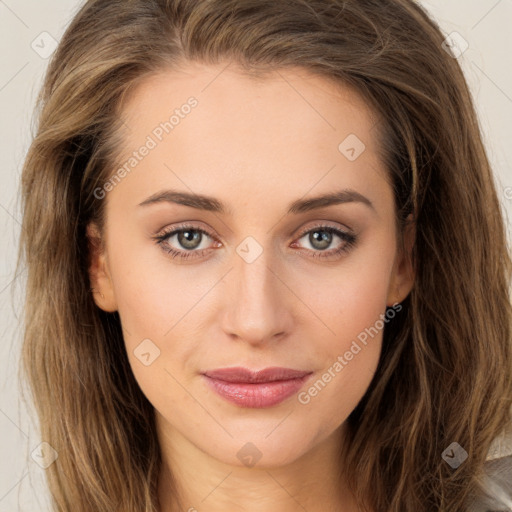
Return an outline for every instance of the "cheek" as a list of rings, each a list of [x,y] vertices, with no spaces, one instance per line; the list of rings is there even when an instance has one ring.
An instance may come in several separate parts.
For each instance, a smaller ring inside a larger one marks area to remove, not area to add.
[[[149,239],[149,234],[145,238],[141,231],[119,223],[123,229],[111,229],[109,252],[109,262],[117,305],[123,326],[128,334],[132,332],[148,338],[162,339],[185,314],[192,305],[192,301],[197,301],[198,290],[194,285],[194,265],[176,265],[155,242]],[[128,336],[127,345],[141,341]]]
[[[347,257],[336,267],[330,269],[328,275],[324,269],[318,269],[308,272],[309,276],[301,291],[313,310],[325,323],[331,336],[324,337],[326,350],[331,353],[346,349],[350,342],[376,322],[385,311],[388,297],[388,291],[395,255],[395,248],[389,237],[383,236],[379,238],[375,236],[373,245],[366,244]],[[371,248],[378,246],[378,250]],[[297,278],[297,283],[302,282]]]
[[[321,428],[326,432],[333,429],[346,419],[364,395],[374,376],[380,356],[384,328],[395,314],[386,316],[386,305],[390,275],[392,270],[394,254],[394,245],[382,243],[379,251],[361,251],[358,258],[347,259],[345,265],[340,265],[339,271],[333,272],[331,280],[323,280],[322,294],[312,283],[320,283],[320,275],[312,275],[307,294],[312,301],[311,306],[327,326],[329,330],[323,329],[326,335],[316,337],[315,357],[324,363],[317,373],[316,378],[298,397],[299,403],[310,412],[326,419]]]
[[[145,264],[135,258],[132,271],[122,273],[119,267],[118,279],[114,278],[116,295],[126,349],[135,375],[142,389],[151,395],[151,390],[164,382],[169,383],[170,376],[167,372],[176,373],[172,365],[185,366],[194,353],[194,340],[199,340],[197,315],[200,310],[199,299],[209,291],[206,285],[199,288],[193,285],[193,274],[178,272],[169,273],[169,263],[164,260],[168,269],[161,269],[153,264]],[[141,352],[145,354],[150,353],[150,360],[154,359],[149,368],[145,368],[144,361],[140,361]],[[213,281],[209,280],[209,288],[213,287]]]
[[[297,400],[306,415],[322,419],[318,425],[319,437],[327,435],[343,423],[357,405],[367,390],[375,374],[380,357],[384,322],[380,319],[385,310],[385,305],[378,295],[361,293],[354,297],[347,296],[345,300],[341,300],[337,310],[338,316],[326,316],[332,319],[329,326],[335,333],[331,335],[318,337],[315,341],[317,345],[315,356],[317,360],[322,362],[313,379],[309,383],[297,396]]]
[[[128,258],[121,261],[113,277],[126,350],[133,374],[146,398],[152,403],[156,410],[193,409],[197,406],[189,395],[181,387],[183,382],[188,387],[183,378],[183,370],[189,366],[188,362],[194,353],[195,346],[191,341],[197,339],[193,307],[198,301],[197,293],[191,286],[190,277],[186,278],[178,272],[173,273],[173,279],[167,279],[159,268],[143,260],[134,258],[131,263]],[[193,422],[194,418],[189,416],[188,421]]]
[[[196,265],[177,265],[153,241],[140,241],[140,233],[124,234],[112,233],[109,254],[110,267],[126,350],[134,376],[143,392],[156,409],[167,410],[175,405],[180,408],[189,406],[191,411],[197,406],[181,386],[189,387],[189,381],[197,367],[196,361],[202,352],[198,349],[198,344],[205,334],[200,331],[204,311],[203,307],[210,297],[207,293],[213,289],[220,276],[212,269],[204,268],[200,274]],[[139,240],[132,244],[131,240]]]

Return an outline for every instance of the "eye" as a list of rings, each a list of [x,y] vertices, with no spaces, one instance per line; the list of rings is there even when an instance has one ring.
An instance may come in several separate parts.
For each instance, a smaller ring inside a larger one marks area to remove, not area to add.
[[[199,248],[205,240],[205,237],[213,239],[212,235],[203,229],[189,225],[182,225],[154,237],[156,241],[167,253],[171,254],[172,258],[186,259],[190,258],[201,257],[207,251],[207,247]],[[170,242],[174,239],[174,245]]]
[[[305,238],[307,243],[313,248],[308,250],[313,258],[333,258],[349,251],[356,244],[357,238],[355,235],[327,225],[320,224],[311,228],[301,234],[299,240]],[[336,248],[326,250],[335,243],[336,239],[342,240],[340,245],[339,241]],[[297,246],[296,241],[291,246]]]
[[[201,258],[209,249],[209,244],[203,243],[208,238],[213,240],[217,247],[221,246],[214,236],[204,229],[191,225],[181,225],[168,230],[154,237],[158,245],[173,258],[184,260],[191,258]],[[306,242],[310,244],[311,248],[305,250],[314,258],[334,258],[349,251],[356,243],[357,236],[329,225],[319,224],[301,233],[299,240],[306,238]],[[334,249],[327,250],[337,239],[341,240]],[[297,247],[297,242],[293,242],[292,247]]]

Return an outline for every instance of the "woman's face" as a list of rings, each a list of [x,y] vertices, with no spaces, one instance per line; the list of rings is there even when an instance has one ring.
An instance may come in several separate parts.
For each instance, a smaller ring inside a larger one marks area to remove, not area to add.
[[[273,466],[289,463],[334,438],[367,389],[378,365],[386,308],[406,298],[412,286],[412,275],[404,257],[397,250],[393,194],[377,152],[377,120],[357,93],[300,69],[275,71],[263,79],[254,80],[225,65],[214,66],[193,65],[146,80],[129,99],[122,112],[126,125],[122,156],[116,177],[95,192],[106,201],[105,252],[95,255],[90,271],[97,306],[120,314],[128,358],[141,389],[156,409],[159,430],[175,449],[197,449],[227,464]],[[217,370],[237,368],[256,371],[278,367],[299,372],[268,371],[256,385],[244,372],[213,373]],[[398,305],[392,316],[400,315]]]

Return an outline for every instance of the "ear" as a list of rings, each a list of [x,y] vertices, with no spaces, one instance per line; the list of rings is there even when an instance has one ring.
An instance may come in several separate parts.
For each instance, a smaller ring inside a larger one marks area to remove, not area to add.
[[[87,227],[86,231],[88,242],[89,254],[88,263],[88,270],[94,301],[99,308],[107,312],[112,312],[117,311],[117,304],[110,274],[105,246],[98,228],[95,223],[90,223]]]
[[[402,302],[409,294],[413,287],[415,278],[415,271],[412,259],[412,253],[415,242],[416,234],[415,223],[411,214],[407,219],[403,234],[403,244],[398,250],[388,290],[387,306],[392,306],[393,304]]]

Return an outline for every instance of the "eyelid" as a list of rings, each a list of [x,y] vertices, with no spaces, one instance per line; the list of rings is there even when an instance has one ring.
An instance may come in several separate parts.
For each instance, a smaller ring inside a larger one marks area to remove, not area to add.
[[[294,236],[300,238],[306,234],[315,229],[324,228],[330,228],[348,235],[352,236],[356,236],[356,233],[352,229],[345,225],[325,220],[325,221],[314,221],[313,224],[309,224],[300,230],[298,234]]]
[[[172,234],[176,234],[176,232],[190,230],[198,231],[207,235],[214,240],[218,240],[217,236],[213,234],[213,232],[206,228],[198,224],[192,222],[185,222],[163,228],[155,233],[154,238],[161,238],[165,236],[169,236]]]
[[[208,229],[198,224],[195,224],[194,221],[180,223],[179,224],[163,228],[155,233],[154,237],[159,238],[164,236],[168,236],[178,231],[189,229],[204,233],[214,240],[220,241],[220,237],[214,234]],[[343,232],[349,235],[355,235],[354,231],[346,225],[344,225],[325,220],[319,220],[321,221],[316,221],[312,224],[309,224],[302,228],[298,233],[292,236],[301,238],[312,230],[318,228],[322,228],[329,227]]]

